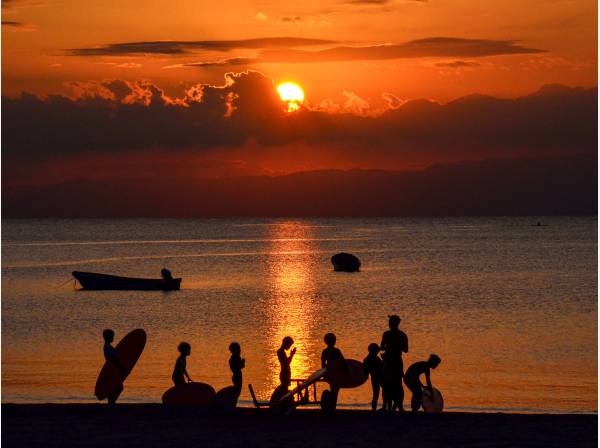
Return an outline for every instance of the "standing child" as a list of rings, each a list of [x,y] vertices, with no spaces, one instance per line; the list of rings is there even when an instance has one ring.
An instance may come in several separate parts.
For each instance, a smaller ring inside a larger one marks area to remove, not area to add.
[[[294,341],[289,335],[283,338],[281,346],[277,351],[277,355],[280,365],[280,382],[281,386],[286,389],[290,387],[291,381],[291,363],[296,352],[296,348],[292,349],[289,356],[285,352],[290,349],[294,343]]]
[[[104,329],[103,334],[104,344],[103,351],[106,362],[118,368],[121,372],[124,377],[127,373],[122,365],[119,360],[116,350],[112,345],[112,343],[114,340],[115,332],[111,329]],[[123,386],[122,383],[107,397],[109,405],[114,405],[119,397],[123,390]]]
[[[375,342],[368,345],[368,356],[363,361],[363,365],[365,373],[370,376],[373,394],[372,397],[372,409],[374,412],[377,408],[377,404],[382,383],[383,380],[384,370],[383,362],[378,355],[380,348]],[[383,400],[385,405],[385,397],[384,395]]]
[[[232,354],[229,360],[229,365],[232,372],[232,380],[236,395],[236,403],[242,389],[243,378],[242,375],[242,369],[245,368],[245,359],[241,357],[241,349],[240,344],[236,342],[232,342],[229,347],[229,350]]]
[[[433,398],[433,388],[430,377],[430,369],[435,369],[441,362],[441,358],[433,353],[427,361],[420,361],[413,364],[408,368],[404,377],[404,382],[412,394],[411,405],[412,412],[418,412],[422,404],[422,389],[427,387]],[[420,378],[421,374],[425,374],[427,385],[426,387],[421,383]]]
[[[336,341],[336,336],[332,333],[327,333],[324,337],[324,341],[327,346],[323,351],[321,357],[321,366],[330,370],[339,366],[342,365],[346,366],[344,357],[341,351],[335,347]],[[329,411],[333,412],[336,409],[337,399],[339,391],[339,387],[331,385],[331,402]]]
[[[178,347],[178,351],[180,352],[180,356],[177,358],[172,376],[172,379],[175,385],[176,386],[181,385],[186,383],[186,377],[188,382],[192,382],[192,381],[187,372],[186,365],[186,357],[191,354],[191,345],[186,342],[181,342]]]

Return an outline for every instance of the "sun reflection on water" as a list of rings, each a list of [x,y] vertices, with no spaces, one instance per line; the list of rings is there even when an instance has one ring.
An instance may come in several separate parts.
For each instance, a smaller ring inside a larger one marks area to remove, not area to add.
[[[268,283],[266,305],[266,312],[269,324],[267,345],[274,356],[268,358],[269,377],[267,381],[269,393],[279,385],[279,364],[276,356],[276,352],[285,336],[290,336],[294,339],[297,352],[291,364],[292,378],[302,378],[307,376],[318,367],[318,360],[314,355],[315,336],[313,331],[318,314],[318,304],[316,300],[316,288],[314,278],[315,260],[313,255],[315,242],[310,240],[314,231],[311,227],[295,222],[285,222],[273,227],[273,239],[268,264]]]

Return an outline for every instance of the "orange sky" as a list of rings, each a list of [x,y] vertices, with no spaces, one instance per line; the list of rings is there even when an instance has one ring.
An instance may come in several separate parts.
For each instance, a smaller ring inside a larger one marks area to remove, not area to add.
[[[24,90],[39,94],[63,92],[67,82],[112,79],[148,79],[173,95],[196,83],[222,84],[224,72],[251,69],[260,71],[278,82],[290,79],[303,85],[308,103],[316,104],[328,98],[339,104],[345,101],[344,91],[352,92],[369,102],[375,108],[384,104],[381,94],[388,92],[401,99],[429,98],[444,102],[474,92],[503,96],[516,96],[531,92],[548,83],[590,87],[597,85],[597,2],[586,0],[483,1],[478,0],[380,1],[373,0],[220,2],[113,0],[90,2],[78,0],[2,0],[2,86],[4,95],[13,96]],[[137,42],[154,52],[158,41],[203,41],[194,47],[179,46],[162,53],[122,52],[116,55],[110,44]],[[270,42],[248,43],[247,39],[279,37],[321,39],[329,42],[307,45],[299,41],[288,45]],[[339,47],[369,47],[357,55],[340,56]],[[199,67],[186,64],[218,63],[232,59],[237,63]],[[431,40],[440,37],[465,39],[457,42]],[[241,39],[236,43],[213,43]],[[376,46],[392,44],[387,50]],[[333,52],[318,52],[333,48]]]

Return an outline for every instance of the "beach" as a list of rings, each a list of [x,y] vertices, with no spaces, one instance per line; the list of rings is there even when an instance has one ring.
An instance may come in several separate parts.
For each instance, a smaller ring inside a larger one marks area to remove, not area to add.
[[[354,410],[339,410],[334,416],[323,416],[319,410],[298,410],[290,416],[276,416],[263,409],[240,408],[229,414],[217,414],[195,408],[171,408],[158,404],[120,404],[113,408],[100,404],[2,404],[2,446],[86,447],[137,446],[219,447],[234,446],[258,447],[353,446],[417,446],[421,448],[447,446],[512,447],[597,447],[597,414],[574,415],[478,413],[410,414],[385,414]]]

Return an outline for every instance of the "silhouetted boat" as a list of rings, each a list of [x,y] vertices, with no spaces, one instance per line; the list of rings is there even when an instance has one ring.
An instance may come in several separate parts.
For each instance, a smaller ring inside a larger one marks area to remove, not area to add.
[[[171,280],[159,279],[131,278],[104,274],[84,272],[77,271],[73,271],[72,274],[81,285],[83,290],[176,290],[180,289],[181,278],[175,278]]]

